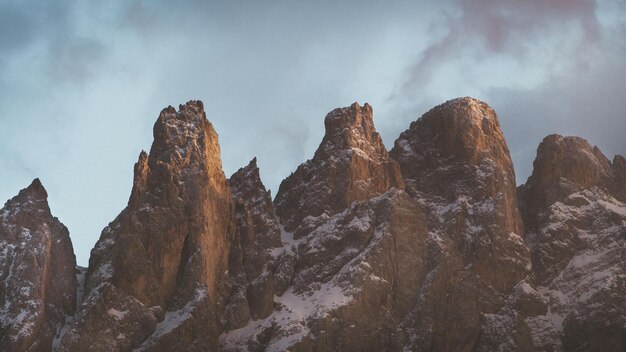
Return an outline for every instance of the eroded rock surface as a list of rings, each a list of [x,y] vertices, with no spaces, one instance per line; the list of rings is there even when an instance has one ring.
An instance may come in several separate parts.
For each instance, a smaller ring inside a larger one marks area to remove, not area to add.
[[[274,271],[278,274],[277,267],[278,263],[277,258],[273,255],[276,249],[282,247],[281,233],[272,203],[271,195],[265,188],[261,180],[255,158],[245,167],[240,169],[232,175],[229,181],[235,203],[237,228],[230,250],[230,262],[231,290],[229,302],[224,313],[225,329],[242,328],[251,319],[265,318],[272,313],[274,306],[274,295],[285,283],[281,284],[279,276],[275,279]]]
[[[405,186],[397,162],[390,158],[380,136],[374,128],[372,108],[368,103],[361,107],[357,102],[349,107],[334,109],[325,118],[325,135],[313,158],[298,167],[296,171],[282,182],[275,200],[276,211],[287,231],[294,231],[299,223],[308,216],[333,215],[345,209],[355,201],[362,201],[383,193],[393,187],[401,189]]]
[[[29,186],[7,202],[0,211],[0,350],[9,352],[34,351],[50,351],[54,337],[64,324],[67,316],[71,316],[74,312],[76,304],[76,262],[67,228],[56,217],[52,216],[47,200],[47,193],[39,180],[35,179]]]
[[[626,253],[623,248],[626,235],[626,206],[623,201],[624,180],[622,174],[623,157],[616,156],[612,164],[597,147],[593,147],[582,138],[553,135],[545,138],[538,149],[533,172],[527,183],[520,187],[521,208],[528,223],[527,241],[532,253],[533,269],[538,291],[549,308],[546,315],[529,318],[527,322],[538,345],[545,348],[539,350],[590,351],[618,351],[626,349]]]
[[[220,319],[227,290],[229,244],[235,230],[234,211],[230,189],[221,168],[220,152],[216,132],[206,118],[202,103],[198,101],[190,101],[177,111],[172,106],[163,110],[154,126],[154,141],[149,155],[142,151],[135,168],[135,178],[129,204],[116,219],[106,227],[91,254],[89,269],[86,276],[84,299],[76,318],[61,342],[61,351],[77,351],[86,346],[92,351],[165,350],[179,349],[204,351],[208,348],[216,349],[220,326]]]
[[[421,285],[421,294],[412,315],[414,334],[411,349],[416,351],[445,350],[471,351],[476,345],[482,331],[481,322],[483,314],[492,314],[502,308],[513,287],[530,273],[530,255],[523,239],[523,227],[517,206],[514,169],[496,114],[487,104],[471,98],[458,98],[435,107],[416,121],[395,141],[391,156],[398,160],[409,192],[429,210],[429,277]]]

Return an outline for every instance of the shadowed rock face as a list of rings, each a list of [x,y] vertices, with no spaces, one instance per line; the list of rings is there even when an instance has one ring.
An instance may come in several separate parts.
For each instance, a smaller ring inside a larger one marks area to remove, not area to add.
[[[286,230],[293,231],[300,222],[308,216],[316,217],[324,214],[331,215],[341,211],[347,207],[354,201],[362,201],[383,193],[393,187],[401,189],[405,187],[400,171],[396,162],[390,159],[380,136],[374,129],[371,106],[367,104],[362,107],[355,102],[352,106],[333,110],[325,118],[326,133],[313,158],[300,166],[296,171],[282,182],[275,200],[276,212]]]
[[[493,214],[497,217],[498,225],[519,235],[523,234],[522,225],[517,207],[517,200],[515,188],[515,175],[509,151],[495,111],[485,103],[472,98],[458,98],[447,102],[432,109],[410,125],[409,129],[402,133],[396,141],[390,154],[399,163],[409,191],[425,193],[448,200],[455,200],[470,193],[476,200],[493,198],[499,211]]]
[[[281,288],[280,279],[274,280],[274,273],[278,263],[273,255],[273,249],[282,247],[279,225],[273,208],[271,196],[261,181],[255,157],[247,166],[240,169],[230,177],[229,182],[235,203],[237,229],[230,248],[230,259],[231,293],[224,314],[225,329],[230,329],[244,327],[251,318],[256,319],[265,318],[273,312],[274,293]]]
[[[93,350],[124,351],[134,348],[142,350],[168,350],[175,347],[191,350],[200,346],[215,346],[227,281],[229,242],[235,231],[233,204],[229,187],[221,168],[220,152],[216,132],[206,119],[202,103],[198,101],[190,101],[177,111],[172,106],[163,110],[154,126],[154,141],[149,155],[142,151],[135,168],[135,177],[132,193],[127,207],[103,232],[91,255],[85,286],[85,298],[72,328],[63,339],[62,350],[74,351],[84,345]]]
[[[369,104],[362,108],[355,103],[352,107],[333,110],[326,118],[326,134],[313,159],[300,166],[296,172],[283,182],[275,203],[280,218],[285,221],[281,247],[273,251],[277,263],[274,273],[275,282],[281,281],[286,288],[276,290],[273,315],[255,321],[241,332],[234,330],[221,335],[224,350],[265,350],[269,351],[300,350],[381,350],[402,345],[405,335],[398,326],[419,295],[419,282],[426,274],[426,223],[423,207],[401,190],[403,184],[397,164],[390,158],[374,128]]]
[[[620,351],[626,349],[626,286],[623,281],[626,276],[626,253],[624,249],[624,239],[626,235],[626,205],[623,198],[624,180],[623,176],[624,158],[616,155],[612,164],[597,147],[593,147],[582,138],[553,135],[545,138],[538,149],[533,172],[526,183],[520,187],[520,204],[528,229],[527,240],[532,253],[533,271],[538,287],[549,308],[549,314],[545,317],[532,317],[528,324],[533,334],[541,337],[551,330],[555,338],[539,338],[540,342],[548,348],[562,349],[566,351]]]
[[[614,175],[614,193],[615,197],[624,202],[626,201],[626,159],[620,155],[616,155],[613,160],[612,164]]]
[[[577,137],[564,137],[557,135],[552,135],[545,138],[538,148],[533,172],[525,184],[519,187],[521,209],[530,234],[529,241],[533,250],[533,259],[534,271],[540,283],[555,277],[568,263],[578,248],[578,237],[572,229],[564,232],[560,225],[557,230],[545,227],[556,220],[555,216],[559,209],[552,209],[555,203],[571,206],[583,207],[588,203],[585,196],[579,192],[592,191],[596,194],[607,194],[619,199],[621,195],[620,190],[625,183],[621,178],[621,156],[616,156],[614,166],[597,147],[593,147],[584,139]],[[590,228],[594,221],[593,217],[585,220],[585,214],[581,213],[575,220],[575,224],[570,225],[574,228]]]
[[[543,209],[577,191],[594,187],[598,187],[605,190],[614,189],[613,182],[613,172],[611,163],[601,152],[597,147],[593,147],[584,139],[577,137],[563,137],[559,135],[550,135],[544,139],[538,148],[532,174],[526,183],[520,188],[521,208],[530,231],[534,231],[537,225],[535,221],[539,210]],[[619,160],[616,164],[619,170]],[[616,169],[616,176],[620,174]]]
[[[530,272],[530,260],[528,250],[523,240],[523,228],[517,207],[514,172],[510,156],[496,114],[487,104],[471,98],[459,98],[447,102],[432,109],[412,124],[396,141],[390,154],[400,165],[409,192],[426,205],[429,215],[429,265],[431,269],[428,279],[421,285],[422,296],[414,309],[412,318],[416,328],[414,350],[448,350],[469,351],[474,348],[481,333],[481,321],[483,314],[494,313],[504,305],[504,299],[516,284]]]
[[[32,184],[6,203],[0,211],[0,351],[49,351],[56,333],[64,324],[67,316],[72,315],[76,306],[76,263],[67,228],[56,218],[52,216],[47,201],[47,193],[39,180],[35,179]]]

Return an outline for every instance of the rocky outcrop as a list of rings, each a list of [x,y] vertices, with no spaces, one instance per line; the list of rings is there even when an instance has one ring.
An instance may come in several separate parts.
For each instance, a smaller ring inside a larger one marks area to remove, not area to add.
[[[355,202],[343,212],[330,216],[311,217],[306,224],[312,231],[296,240],[293,233],[283,233],[284,251],[295,255],[292,283],[286,291],[275,298],[275,311],[265,319],[252,321],[244,328],[226,332],[220,337],[224,351],[321,351],[400,350],[408,338],[401,327],[401,322],[419,296],[419,283],[426,275],[426,223],[423,208],[403,191],[392,189],[386,193],[363,202]]]
[[[382,194],[376,189],[362,194],[367,200],[348,198],[353,203],[331,201],[327,194],[345,197],[346,183],[357,182],[348,176],[343,184],[322,178],[354,169],[353,159],[341,159],[346,150],[341,137],[356,129],[352,125],[334,124],[334,116],[358,116],[358,106],[332,111],[326,119],[326,135],[314,158],[301,166],[283,184],[275,202],[280,219],[285,222],[285,252],[295,252],[295,268],[291,285],[286,292],[276,298],[276,311],[269,317],[243,329],[228,332],[220,339],[227,350],[355,350],[472,350],[478,343],[484,314],[495,314],[504,307],[514,287],[530,273],[529,252],[523,241],[522,225],[518,211],[512,164],[494,112],[485,104],[472,99],[457,99],[433,109],[403,133],[391,155],[399,161],[408,189],[408,194],[401,190],[403,182],[396,182],[397,187],[387,184],[388,191]],[[358,148],[387,159],[387,153],[375,137],[366,143],[362,140]],[[368,169],[373,174],[386,170],[381,162]],[[307,214],[306,204],[312,204],[325,210]],[[302,191],[314,184],[322,192]]]
[[[275,249],[282,247],[281,233],[272,203],[271,195],[265,188],[261,180],[255,157],[246,167],[240,169],[232,175],[229,181],[235,204],[237,229],[230,247],[230,262],[231,290],[229,302],[224,313],[225,326],[228,330],[245,326],[251,318],[255,320],[266,317],[272,313],[273,309],[274,295],[276,291],[274,276],[278,263],[277,259],[274,255]],[[280,289],[280,281],[277,277],[276,286]]]
[[[65,322],[67,316],[73,315],[76,305],[76,262],[67,228],[56,217],[52,216],[47,200],[47,193],[39,180],[35,179],[29,186],[7,202],[0,211],[0,350],[9,352],[28,351],[50,351],[54,337]]]
[[[623,202],[626,202],[626,158],[620,155],[616,155],[613,160],[612,164],[614,175],[614,196]]]
[[[471,98],[459,98],[447,102],[432,109],[412,124],[396,141],[390,154],[400,165],[409,192],[426,206],[429,216],[429,278],[421,284],[421,296],[412,314],[412,324],[416,324],[412,351],[446,350],[469,351],[476,347],[482,331],[481,322],[485,314],[493,314],[502,308],[513,287],[530,273],[529,252],[523,240],[523,228],[518,210],[513,165],[496,114],[487,104]]]
[[[594,219],[583,220],[583,214],[575,219],[576,223],[564,231],[563,226],[554,229],[545,227],[554,222],[557,210],[553,205],[574,206],[581,207],[589,203],[580,197],[574,196],[580,192],[590,191],[596,194],[610,195],[616,198],[620,198],[619,188],[625,183],[620,180],[620,156],[616,156],[616,162],[613,166],[597,147],[593,147],[584,139],[577,137],[564,137],[557,135],[552,135],[545,138],[538,148],[533,171],[527,182],[519,187],[520,205],[529,233],[529,242],[533,251],[533,270],[540,284],[550,280],[562,271],[578,249],[578,236],[573,228],[591,227]]]
[[[477,200],[494,198],[493,206],[497,209],[492,214],[498,225],[519,235],[524,234],[517,205],[515,186],[515,175],[509,151],[495,111],[485,103],[468,97],[451,100],[430,110],[419,119],[411,124],[408,130],[404,131],[396,141],[390,154],[400,165],[409,192],[426,194],[448,200],[455,200],[470,195]]]
[[[309,216],[316,217],[323,214],[332,215],[342,211],[355,201],[362,201],[383,193],[393,187],[401,189],[405,186],[400,171],[396,162],[390,159],[380,136],[374,128],[371,105],[366,104],[362,107],[356,103],[349,107],[334,109],[325,118],[325,135],[313,158],[298,167],[296,171],[282,182],[274,202],[278,216],[287,231],[293,231],[302,220]]]
[[[255,320],[244,328],[227,331],[220,339],[226,351],[261,350],[269,351],[300,350],[382,350],[403,345],[406,337],[399,325],[419,295],[419,283],[427,273],[425,265],[427,229],[423,207],[401,190],[403,184],[397,164],[390,158],[373,126],[371,107],[355,105],[333,111],[326,116],[326,134],[313,159],[301,165],[298,170],[283,182],[275,202],[279,217],[285,226],[282,235],[282,248],[274,252],[278,262],[275,277],[285,278],[286,290],[277,290],[272,314],[263,319]]]
[[[547,314],[529,318],[528,322],[538,346],[545,346],[544,350],[587,351],[620,351],[626,349],[626,284],[626,254],[624,250],[624,239],[626,235],[626,206],[623,201],[623,157],[616,156],[612,164],[597,147],[593,147],[582,138],[553,135],[545,138],[538,149],[533,172],[526,183],[520,187],[520,205],[528,226],[527,241],[532,252],[533,272],[540,293],[548,308]]]
[[[229,187],[221,168],[220,153],[216,132],[206,118],[201,101],[190,101],[177,111],[172,106],[163,110],[154,126],[154,141],[149,155],[142,151],[136,166],[132,193],[127,206],[117,218],[104,229],[100,239],[92,251],[85,284],[85,297],[71,328],[62,339],[61,351],[77,351],[87,347],[92,351],[127,351],[132,349],[162,351],[181,349],[190,351],[216,347],[220,319],[227,290],[229,244],[235,230],[233,204]]]
[[[613,188],[613,172],[611,163],[601,152],[597,147],[593,147],[584,139],[577,137],[563,137],[559,135],[550,135],[544,139],[537,149],[537,156],[534,162],[532,174],[524,185],[520,187],[521,209],[530,232],[535,231],[538,225],[536,221],[538,213],[555,202],[560,201],[575,192],[593,187],[597,187],[606,190]],[[620,172],[616,170],[616,176]]]

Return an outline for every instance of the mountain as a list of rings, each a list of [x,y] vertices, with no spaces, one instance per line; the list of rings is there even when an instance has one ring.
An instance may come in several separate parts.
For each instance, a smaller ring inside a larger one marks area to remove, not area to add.
[[[45,351],[50,349],[57,331],[67,322],[67,317],[73,315],[76,308],[77,281],[76,262],[67,228],[56,218],[52,216],[47,200],[48,195],[39,179],[35,179],[27,188],[20,191],[18,195],[9,200],[0,211],[0,351]]]
[[[431,109],[402,132],[388,152],[374,126],[372,106],[356,104],[331,111],[324,119],[325,134],[315,154],[282,182],[274,200],[263,184],[255,158],[228,178],[222,172],[218,137],[198,100],[163,110],[154,126],[154,141],[149,153],[140,153],[128,206],[106,228],[92,251],[88,269],[76,268],[67,230],[50,213],[42,185],[37,180],[0,210],[0,314],[0,345],[11,351],[461,351],[626,351],[626,160],[620,155],[609,161],[598,148],[577,137],[547,136],[538,149],[533,171],[526,183],[516,188],[513,164],[496,112],[485,103],[468,97],[453,99]]]
[[[184,345],[189,350],[202,350],[207,346],[217,349],[217,339],[224,300],[227,293],[228,254],[235,229],[234,207],[228,183],[221,169],[220,151],[216,132],[206,118],[201,101],[191,101],[176,110],[170,106],[163,110],[154,126],[154,140],[149,155],[142,151],[136,164],[132,192],[127,207],[103,231],[99,240],[92,251],[85,282],[84,299],[68,331],[61,340],[59,351],[77,351],[88,346],[89,351],[170,350]]]

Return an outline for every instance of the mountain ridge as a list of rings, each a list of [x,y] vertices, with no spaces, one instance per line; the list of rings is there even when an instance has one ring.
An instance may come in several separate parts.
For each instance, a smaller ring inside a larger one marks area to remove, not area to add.
[[[25,267],[46,283],[65,274],[67,309],[47,323],[45,313],[30,314],[47,329],[20,336],[9,309],[0,310],[0,345],[11,351],[167,351],[180,348],[190,351],[575,351],[622,351],[626,345],[626,255],[621,247],[626,231],[626,160],[619,155],[610,160],[581,138],[550,135],[539,145],[533,173],[523,185],[516,187],[515,172],[496,112],[484,102],[464,96],[438,105],[410,124],[388,152],[374,126],[372,106],[355,104],[329,112],[324,120],[326,133],[315,154],[282,182],[274,200],[263,184],[255,158],[227,179],[222,170],[218,138],[199,100],[163,109],[153,128],[154,140],[149,153],[142,151],[134,168],[134,181],[127,207],[105,228],[91,255],[88,271],[77,270],[72,250],[49,256],[62,263],[59,273],[29,262]],[[14,258],[20,258],[19,230],[53,222],[72,249],[66,229],[43,208],[48,217],[37,218],[38,208],[29,209],[19,217],[4,216],[16,208],[9,203],[0,212],[0,301],[4,307],[18,306],[24,300],[5,293],[4,287],[25,287],[26,281],[11,276]],[[37,179],[16,197],[48,197]],[[31,299],[46,305],[47,295]]]

